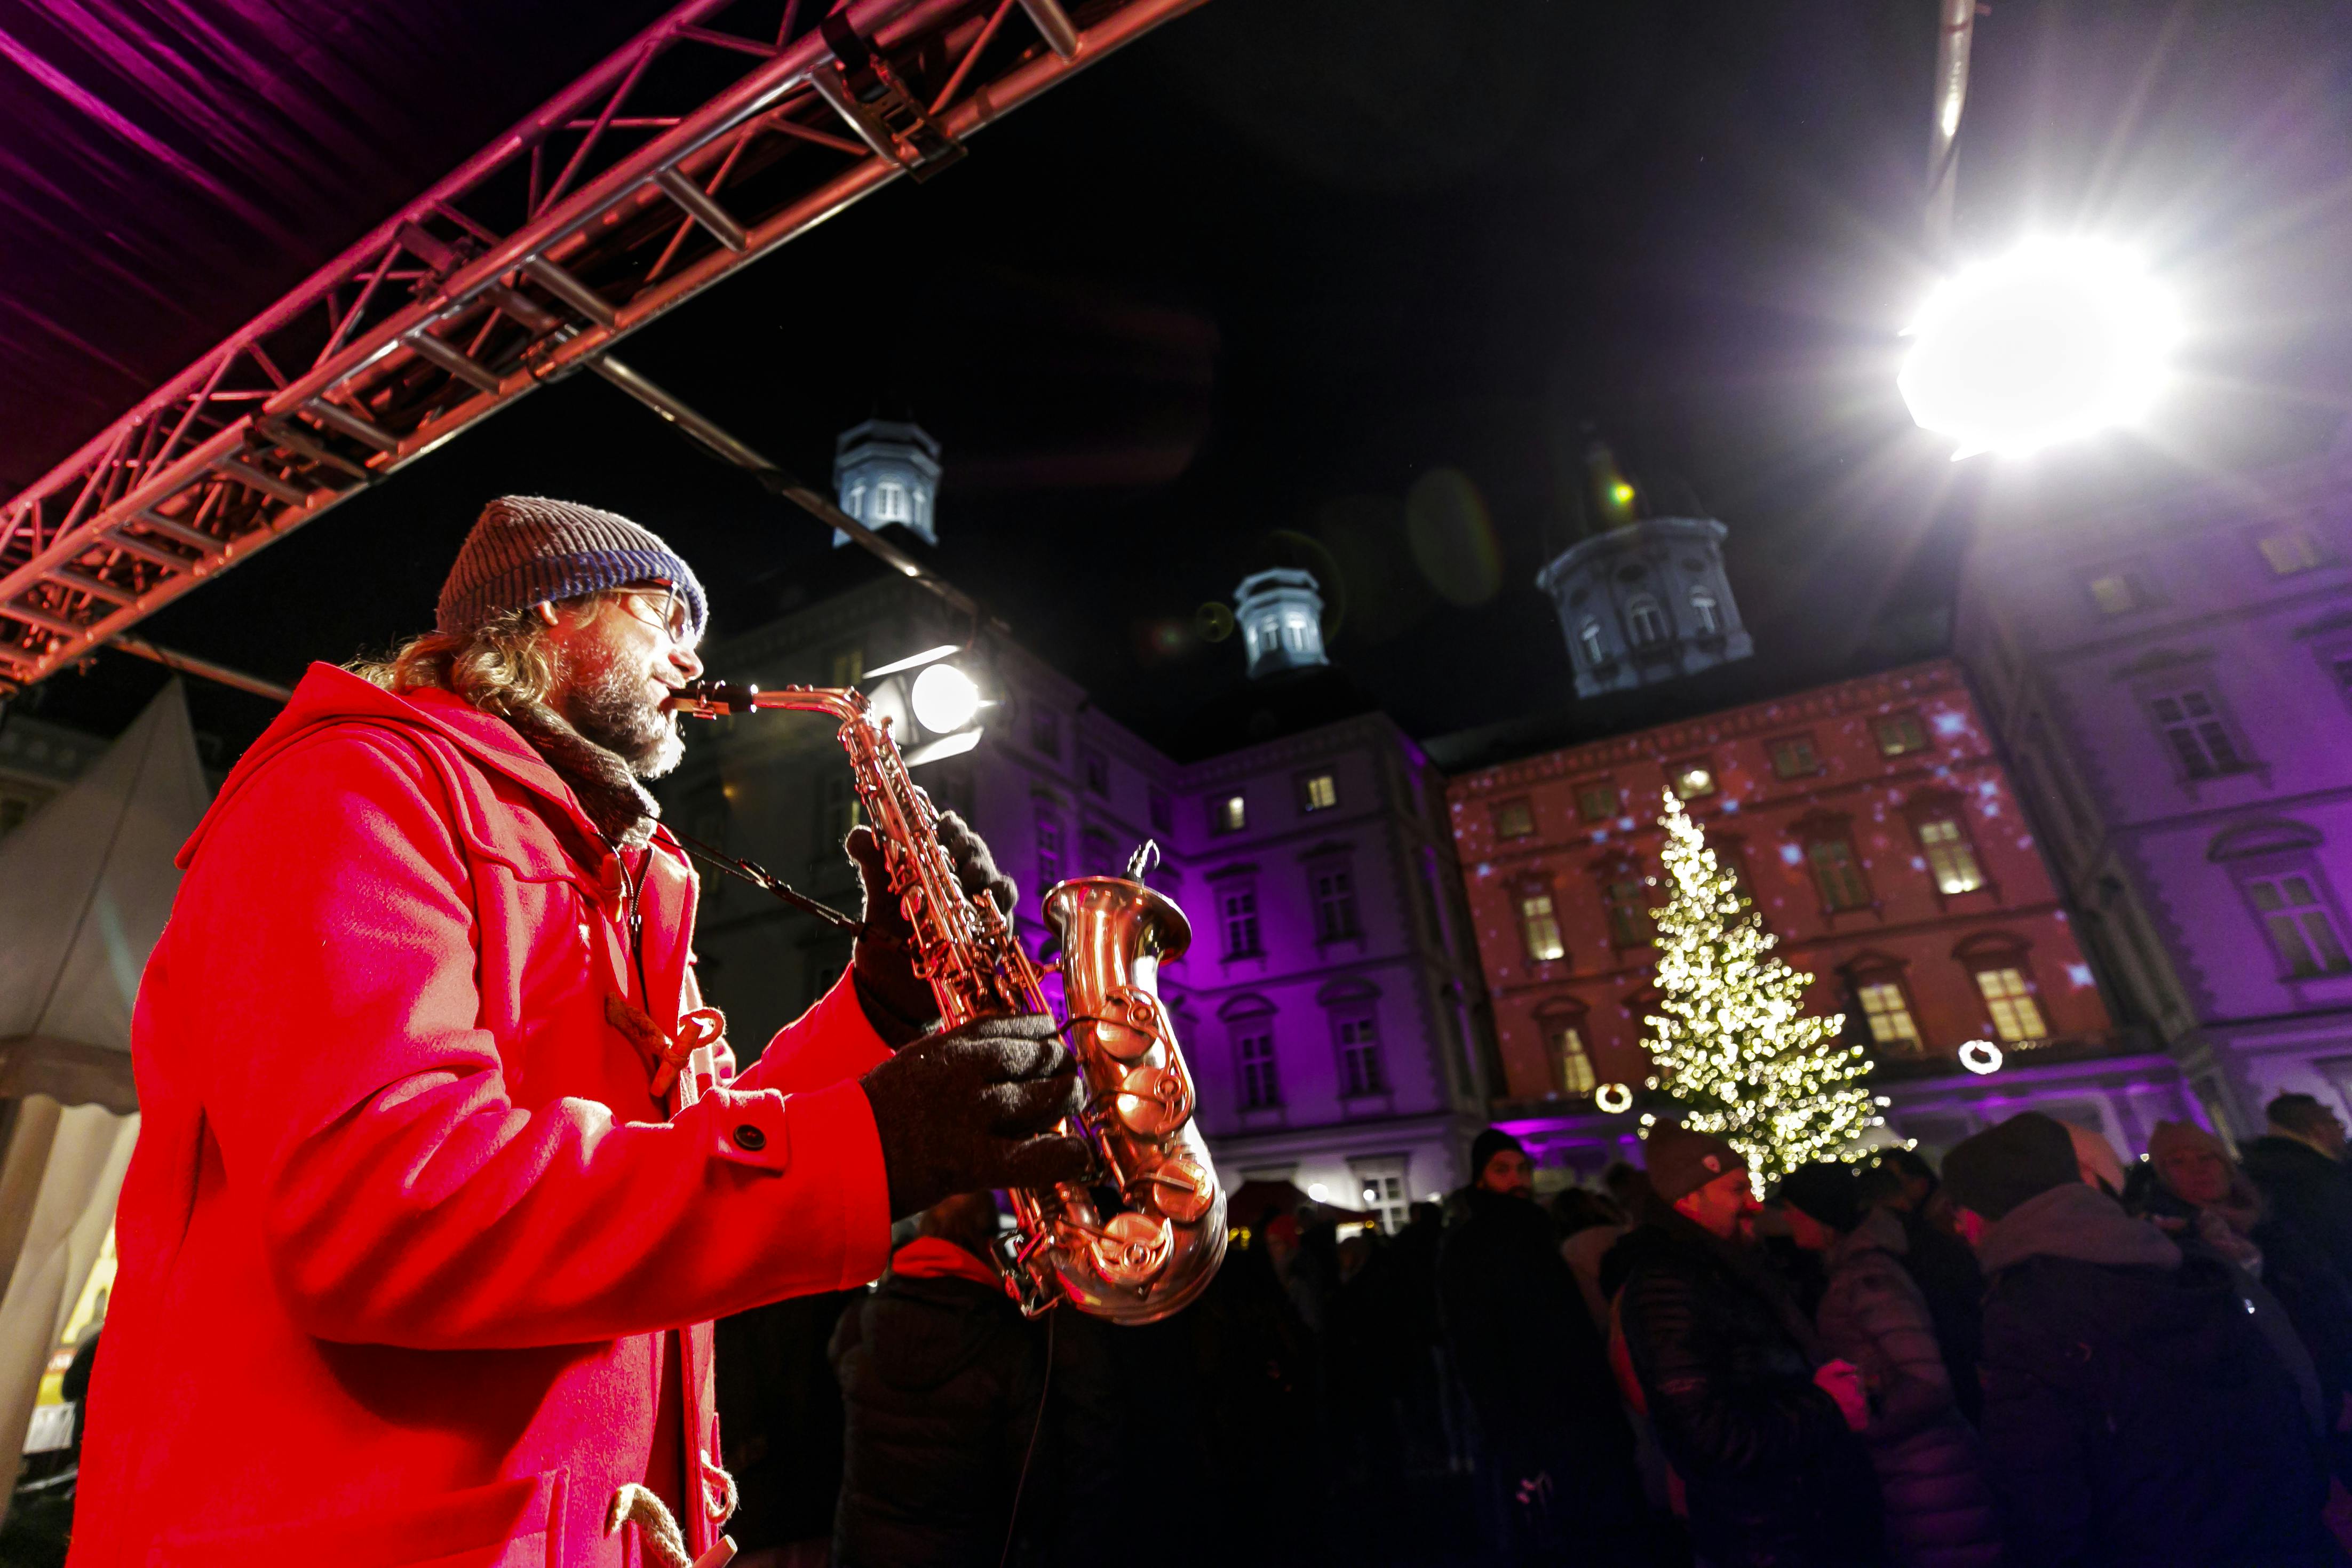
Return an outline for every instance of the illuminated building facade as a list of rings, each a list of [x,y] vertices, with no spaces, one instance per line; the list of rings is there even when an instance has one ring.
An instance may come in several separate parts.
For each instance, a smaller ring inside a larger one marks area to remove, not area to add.
[[[1503,1081],[1496,1115],[1568,1167],[1588,1173],[1633,1150],[1649,1060],[1641,1040],[1652,987],[1649,909],[1658,899],[1660,792],[1673,788],[1743,883],[1790,963],[1816,976],[1810,1005],[1846,1015],[1849,1038],[1870,1046],[1893,1127],[1937,1150],[2029,1103],[2105,1132],[2117,1145],[2138,1149],[2155,1119],[2182,1114],[2187,1094],[2170,1063],[2144,1036],[2118,1029],[1958,665],[1939,660],[1464,773],[1450,787],[1450,812],[1496,1020]]]
[[[2165,1043],[2214,1124],[2243,1137],[2262,1131],[2264,1103],[2284,1089],[2310,1092],[2352,1114],[2352,445],[2331,455],[2061,524],[1989,518],[1965,570],[1956,632],[1996,732],[2016,761],[2049,856],[2116,990],[2116,1009]]]

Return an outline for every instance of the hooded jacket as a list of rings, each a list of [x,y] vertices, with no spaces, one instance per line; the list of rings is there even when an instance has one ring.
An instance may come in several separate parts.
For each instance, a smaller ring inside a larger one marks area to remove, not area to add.
[[[1872,1422],[1862,1433],[1879,1477],[1889,1545],[1903,1568],[1997,1568],[2002,1561],[2001,1538],[1991,1496],[1982,1478],[1976,1433],[1959,1413],[1926,1297],[1905,1267],[1906,1228],[1891,1210],[1874,1207],[1823,1257],[1828,1283],[1817,1316],[1824,1349],[1861,1367],[1871,1393]]]
[[[2029,1198],[1983,1232],[1978,1252],[1992,1281],[1985,1313],[1983,1434],[1988,1476],[2002,1506],[2012,1563],[2127,1568],[2282,1568],[2341,1562],[2318,1519],[2327,1481],[2293,1379],[2273,1353],[2230,1270],[2206,1259],[2188,1259],[2150,1224],[2130,1218],[2106,1195],[2073,1182]]]
[[[688,948],[697,883],[672,840],[658,834],[635,876],[596,835],[569,788],[508,725],[436,690],[397,696],[322,664],[236,768],[179,860],[186,873],[140,989],[131,1040],[143,1124],[118,1207],[119,1276],[92,1389],[73,1568],[181,1568],[330,1562],[353,1568],[635,1563],[635,1531],[605,1536],[604,1511],[624,1482],[664,1494],[698,1553],[717,1541],[709,1319],[789,1295],[862,1283],[887,1255],[887,1183],[870,1108],[853,1077],[887,1053],[841,985],[776,1038],[755,1068],[675,1113],[651,1095],[648,1060],[607,1019],[606,998],[624,998],[667,1030],[698,999]]]

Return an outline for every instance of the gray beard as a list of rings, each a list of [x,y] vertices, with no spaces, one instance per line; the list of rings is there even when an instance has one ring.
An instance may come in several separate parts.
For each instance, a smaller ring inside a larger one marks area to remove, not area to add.
[[[619,757],[637,779],[659,779],[673,770],[682,759],[684,747],[678,715],[666,711],[643,695],[640,678],[633,677],[616,665],[609,665],[591,678],[572,686],[561,698],[562,716],[583,737]]]

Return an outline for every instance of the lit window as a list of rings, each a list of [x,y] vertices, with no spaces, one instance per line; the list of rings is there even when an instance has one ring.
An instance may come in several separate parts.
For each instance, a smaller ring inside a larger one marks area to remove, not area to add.
[[[1555,1092],[1570,1096],[1590,1095],[1597,1085],[1597,1076],[1578,1027],[1572,1023],[1549,1027],[1547,1036]]]
[[[1679,798],[1688,800],[1714,793],[1717,788],[1717,780],[1710,766],[1704,763],[1687,763],[1678,767],[1674,773],[1674,786]]]
[[[1336,777],[1328,772],[1306,777],[1301,782],[1301,804],[1304,810],[1311,812],[1334,808],[1338,802]]]
[[[1579,633],[1579,638],[1590,664],[1596,666],[1607,663],[1607,650],[1601,627],[1596,619],[1587,618],[1581,624]]]
[[[1402,1159],[1389,1158],[1349,1162],[1358,1179],[1364,1207],[1378,1216],[1382,1232],[1392,1235],[1402,1229],[1408,1219],[1411,1200]]]
[[[1040,890],[1048,890],[1064,879],[1064,845],[1063,830],[1059,820],[1041,809],[1035,820],[1035,842]]]
[[[1255,956],[1261,953],[1258,919],[1254,888],[1236,888],[1225,892],[1220,900],[1225,939],[1225,957]]]
[[[912,516],[907,486],[897,481],[883,481],[876,486],[872,521],[879,523],[909,521]]]
[[[2204,779],[2243,770],[2246,766],[2221,716],[2208,692],[2200,688],[2188,688],[2150,699],[2149,706],[2166,742],[2188,779]]]
[[[1565,949],[1552,894],[1548,890],[1525,893],[1520,899],[1520,914],[1527,951],[1531,960],[1540,962],[1555,961],[1564,956]]]
[[[1084,757],[1084,769],[1087,787],[1090,792],[1106,797],[1109,794],[1109,767],[1107,757],[1101,753],[1088,752]]]
[[[1033,713],[1031,727],[1032,747],[1044,755],[1058,758],[1061,751],[1061,733],[1058,716],[1051,712],[1041,710]]]
[[[1501,803],[1494,809],[1495,831],[1497,837],[1506,840],[1515,840],[1531,836],[1536,829],[1530,803],[1523,799]]]
[[[1230,833],[1243,830],[1246,824],[1246,810],[1244,796],[1236,793],[1213,801],[1211,810],[1212,831],[1218,833]]]
[[[1618,815],[1619,804],[1618,793],[1612,782],[1605,780],[1579,787],[1577,793],[1578,810],[1580,820],[1589,822],[1605,821]]]
[[[2085,586],[2096,609],[2103,614],[2110,616],[2120,615],[2158,603],[2159,600],[2144,580],[2135,573],[2116,572],[2091,579]]]
[[[1243,1110],[1255,1111],[1280,1106],[1281,1097],[1272,1035],[1269,1024],[1254,1020],[1247,1031],[1237,1035],[1236,1051],[1242,1085]]]
[[[1636,647],[1643,647],[1664,642],[1669,634],[1665,618],[1656,601],[1646,595],[1634,597],[1628,604],[1626,613],[1630,639]]]
[[[1970,841],[1961,823],[1954,818],[1940,818],[1918,822],[1916,831],[1939,893],[1948,895],[1968,893],[1983,887],[1984,881]]]
[[[2263,923],[2276,954],[2293,978],[2344,973],[2352,964],[2309,875],[2287,874],[2245,882],[2246,893]]]
[[[846,688],[857,685],[865,668],[864,656],[861,649],[850,648],[834,653],[829,662],[828,685],[836,689]]]
[[[1867,907],[1872,902],[1871,891],[1850,841],[1842,837],[1816,839],[1807,846],[1807,857],[1811,865],[1824,905],[1832,912]]]
[[[1340,1061],[1343,1097],[1356,1097],[1385,1093],[1387,1089],[1381,1055],[1375,1019],[1370,1014],[1359,1014],[1338,1020],[1336,1031]]]
[[[2307,528],[2294,528],[2262,538],[2257,545],[2272,571],[2278,576],[2293,575],[2326,564],[2328,558],[2316,536]]]
[[[1909,1055],[1917,1055],[1922,1043],[1900,985],[1890,981],[1877,981],[1858,986],[1857,996],[1874,1042],[1880,1046]]]
[[[1999,1040],[2002,1043],[2021,1043],[2041,1040],[2048,1031],[2023,971],[2014,967],[1979,969],[1975,976]]]
[[[850,487],[845,498],[843,508],[847,514],[861,520],[866,520],[864,507],[866,487],[862,481]]]
[[[1777,777],[1789,779],[1811,775],[1821,771],[1822,765],[1810,736],[1798,736],[1777,740],[1769,745],[1770,756]]]
[[[1927,738],[1918,716],[1913,712],[1885,716],[1877,721],[1875,727],[1876,741],[1883,756],[1895,757],[1927,749]]]
[[[1710,636],[1720,633],[1721,625],[1717,601],[1710,591],[1703,587],[1692,589],[1689,597],[1695,625],[1699,634]]]
[[[1612,946],[1622,948],[1643,947],[1650,943],[1650,925],[1643,884],[1639,877],[1628,874],[1608,883],[1603,892]]]
[[[1315,873],[1313,884],[1319,939],[1327,942],[1358,935],[1357,914],[1350,873],[1346,868],[1334,868]]]

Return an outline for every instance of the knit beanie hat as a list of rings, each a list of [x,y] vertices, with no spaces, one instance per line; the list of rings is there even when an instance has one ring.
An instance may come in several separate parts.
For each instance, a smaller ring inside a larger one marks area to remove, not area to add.
[[[2032,1197],[2082,1180],[2074,1142],[2063,1124],[2040,1113],[2026,1112],[1969,1137],[1953,1148],[1943,1161],[1943,1183],[1955,1204],[1996,1221]]]
[[[489,502],[463,544],[441,591],[436,610],[436,628],[445,634],[460,635],[499,613],[636,582],[661,580],[673,584],[688,605],[694,635],[703,631],[707,611],[703,589],[688,566],[655,534],[614,513],[564,501],[533,497],[502,497]]]
[[[1746,1160],[1728,1143],[1719,1137],[1668,1124],[1656,1126],[1650,1134],[1644,1146],[1645,1169],[1659,1197],[1670,1205],[1729,1171],[1746,1171]]]
[[[1470,1179],[1474,1186],[1485,1171],[1487,1163],[1497,1153],[1510,1151],[1525,1154],[1524,1146],[1515,1135],[1499,1128],[1489,1126],[1477,1135],[1471,1147]]]
[[[1862,1223],[1862,1187],[1853,1166],[1837,1160],[1815,1160],[1810,1165],[1800,1166],[1780,1179],[1780,1201],[1835,1231],[1846,1231]]]

